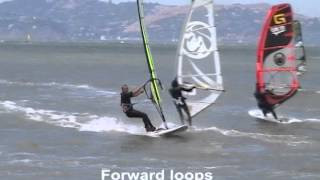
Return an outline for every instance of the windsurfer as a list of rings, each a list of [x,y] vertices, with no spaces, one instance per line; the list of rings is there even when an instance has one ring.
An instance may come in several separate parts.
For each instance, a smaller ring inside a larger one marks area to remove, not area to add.
[[[149,132],[155,131],[156,129],[152,124],[147,114],[144,113],[136,110],[133,108],[133,104],[131,103],[131,99],[132,97],[136,97],[140,95],[144,92],[143,89],[143,87],[138,88],[135,90],[131,91],[130,92],[128,87],[126,84],[121,87],[122,91],[121,96],[121,106],[123,110],[127,117],[134,118],[142,118],[146,131]]]
[[[270,104],[270,102],[269,104],[266,98],[267,93],[271,93],[267,91],[269,90],[266,90],[266,92],[260,92],[256,90],[256,93],[255,91],[254,95],[257,101],[258,106],[262,111],[265,117],[266,117],[268,113],[272,113],[272,114],[275,119],[279,119],[278,118],[274,110],[274,108],[275,106]]]
[[[172,81],[171,86],[171,87],[169,90],[170,94],[174,100],[174,103],[176,107],[182,124],[185,124],[183,112],[184,111],[187,116],[187,119],[189,126],[192,126],[192,118],[188,107],[185,100],[187,99],[183,96],[182,91],[189,92],[190,92],[196,87],[194,86],[193,86],[189,88],[184,87],[178,84],[177,78],[176,78]]]

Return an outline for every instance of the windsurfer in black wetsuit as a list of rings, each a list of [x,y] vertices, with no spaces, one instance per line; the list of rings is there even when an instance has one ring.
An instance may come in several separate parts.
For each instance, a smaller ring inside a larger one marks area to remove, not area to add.
[[[149,132],[155,131],[156,129],[152,124],[149,118],[145,113],[138,111],[133,108],[133,104],[131,103],[131,99],[132,97],[136,97],[140,95],[144,92],[143,89],[143,87],[141,87],[135,90],[131,91],[129,91],[129,89],[127,85],[126,84],[121,87],[122,91],[121,96],[121,104],[123,111],[127,116],[127,117],[134,118],[142,118],[146,131]]]
[[[279,119],[278,118],[274,110],[274,105],[269,104],[267,101],[266,97],[267,93],[270,93],[267,89],[265,93],[264,91],[263,93],[258,91],[257,89],[254,94],[255,97],[257,101],[258,105],[258,106],[262,111],[265,117],[266,117],[268,113],[272,113],[272,114],[275,119]]]
[[[182,110],[184,111],[187,116],[187,120],[190,127],[192,124],[192,120],[190,112],[185,100],[187,99],[183,96],[182,91],[190,92],[196,87],[187,88],[182,86],[178,84],[177,78],[176,78],[172,81],[171,86],[171,87],[169,90],[170,94],[174,100],[174,103],[176,107],[179,114],[180,119],[182,124],[185,124],[184,120],[184,116]]]

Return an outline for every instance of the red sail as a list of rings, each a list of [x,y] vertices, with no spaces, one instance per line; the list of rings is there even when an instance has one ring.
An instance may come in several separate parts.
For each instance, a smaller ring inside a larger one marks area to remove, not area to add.
[[[257,82],[256,86],[258,93],[265,93],[267,102],[271,105],[281,104],[282,103],[294,95],[297,91],[299,87],[299,83],[297,77],[296,63],[294,42],[293,23],[293,13],[290,4],[280,4],[272,7],[268,13],[261,34],[257,53],[256,74]]]

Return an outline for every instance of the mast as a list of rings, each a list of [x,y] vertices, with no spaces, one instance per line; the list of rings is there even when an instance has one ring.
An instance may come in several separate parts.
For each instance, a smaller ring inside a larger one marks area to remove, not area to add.
[[[149,80],[147,84],[151,83],[150,84],[151,95],[148,95],[146,87],[145,89],[147,96],[151,99],[161,118],[166,128],[168,128],[166,123],[166,119],[164,115],[161,103],[160,91],[159,93],[161,83],[159,79],[157,79],[157,76],[155,71],[154,62],[149,44],[148,36],[146,30],[144,22],[144,15],[143,4],[142,0],[137,0],[138,14],[139,18],[139,22],[144,49],[146,57],[146,61],[147,63],[150,76]]]

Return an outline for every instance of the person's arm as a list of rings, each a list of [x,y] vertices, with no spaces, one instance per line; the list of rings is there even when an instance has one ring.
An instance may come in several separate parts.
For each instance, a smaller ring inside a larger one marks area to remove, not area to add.
[[[130,109],[130,105],[121,103],[121,106],[124,113],[125,111],[125,113]]]
[[[133,91],[132,92],[132,97],[136,97],[140,95],[144,92],[143,87],[141,87]]]
[[[182,91],[190,92],[195,88],[197,87],[193,86],[189,88],[184,87],[180,87]]]

